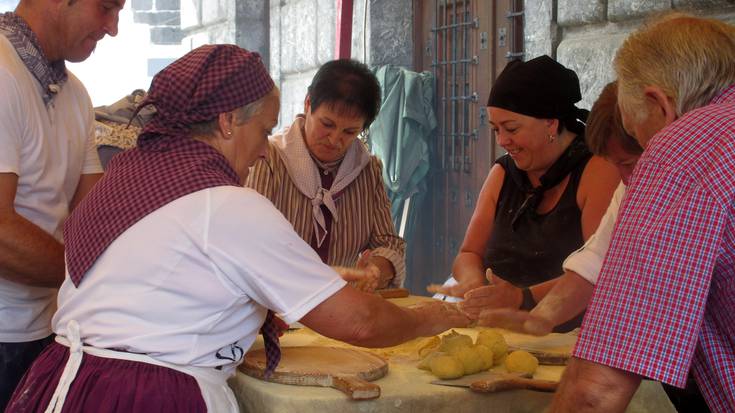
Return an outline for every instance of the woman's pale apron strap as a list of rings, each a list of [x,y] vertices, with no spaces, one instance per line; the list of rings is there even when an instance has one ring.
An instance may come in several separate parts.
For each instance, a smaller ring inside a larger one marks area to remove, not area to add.
[[[197,381],[208,412],[230,412],[235,413],[239,412],[238,406],[233,393],[227,384],[228,374],[210,367],[199,367],[175,365],[157,360],[143,354],[129,353],[91,347],[82,345],[80,332],[80,328],[77,322],[72,320],[67,324],[67,337],[57,336],[55,341],[70,348],[70,355],[58,384],[47,409],[45,413],[60,413],[62,409],[70,387],[79,369],[84,353],[99,357],[134,361],[166,367],[191,376]]]
[[[62,374],[60,380],[48,406],[44,413],[60,413],[62,409],[70,387],[76,375],[81,364],[83,352],[80,336],[80,331],[78,323],[72,319],[67,325],[67,329],[68,341],[62,344],[66,345],[70,347],[70,355]],[[57,336],[56,341],[61,343],[59,336]]]

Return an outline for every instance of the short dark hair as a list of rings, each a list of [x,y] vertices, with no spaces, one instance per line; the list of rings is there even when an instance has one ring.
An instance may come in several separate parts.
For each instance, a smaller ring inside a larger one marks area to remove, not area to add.
[[[375,119],[380,109],[381,101],[380,85],[376,77],[365,64],[351,59],[338,59],[326,63],[320,67],[308,88],[308,95],[310,99],[312,112],[322,104],[326,104],[348,113],[364,116],[366,120],[363,126],[366,130]]]
[[[611,82],[604,87],[598,98],[593,105],[587,120],[585,138],[590,151],[596,155],[603,156],[607,155],[608,142],[613,139],[617,140],[625,151],[631,154],[639,154],[643,152],[643,149],[634,138],[627,133],[623,127],[621,115],[617,103],[617,82]]]

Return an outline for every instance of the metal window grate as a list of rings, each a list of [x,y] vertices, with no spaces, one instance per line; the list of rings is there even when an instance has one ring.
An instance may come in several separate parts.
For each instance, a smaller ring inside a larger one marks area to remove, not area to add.
[[[510,49],[505,56],[508,61],[517,60],[522,60],[525,55],[523,44],[524,45],[523,29],[525,12],[523,8],[523,0],[510,0],[510,10],[506,15],[509,21],[510,35],[509,43]]]
[[[478,56],[472,54],[474,43],[479,41],[479,21],[474,10],[474,2],[470,0],[435,0],[435,20],[432,29],[434,49],[432,67],[437,83],[437,113],[439,117],[439,130],[437,140],[436,151],[441,169],[471,173],[473,157],[471,148],[472,142],[477,140],[477,125],[473,125],[471,114],[478,110],[478,93],[470,86],[477,83],[473,77],[477,75]]]

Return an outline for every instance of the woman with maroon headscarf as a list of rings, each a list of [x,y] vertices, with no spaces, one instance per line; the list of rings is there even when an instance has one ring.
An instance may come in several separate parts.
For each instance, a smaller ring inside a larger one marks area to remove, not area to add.
[[[273,371],[280,358],[274,312],[290,323],[298,320],[323,335],[363,346],[390,346],[418,336],[434,335],[451,327],[466,325],[468,320],[454,308],[437,303],[407,310],[349,287],[293,230],[291,225],[264,196],[241,186],[255,160],[262,154],[279,111],[278,92],[258,55],[232,45],[202,46],[170,65],[155,77],[143,106],[153,104],[158,112],[139,137],[138,147],[112,158],[105,176],[75,210],[65,225],[67,275],[60,291],[52,328],[58,337],[35,362],[14,393],[8,412],[34,411],[177,412],[238,412],[238,407],[226,382],[259,332],[263,333],[268,358],[266,375]]]

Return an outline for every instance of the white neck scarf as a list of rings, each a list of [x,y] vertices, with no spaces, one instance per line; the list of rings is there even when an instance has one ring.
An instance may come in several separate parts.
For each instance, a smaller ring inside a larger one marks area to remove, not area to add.
[[[362,142],[356,139],[348,149],[338,169],[337,174],[330,189],[326,189],[322,187],[318,168],[307,147],[301,132],[305,119],[300,116],[295,119],[294,123],[280,134],[270,137],[273,142],[285,164],[289,175],[298,189],[311,200],[313,213],[312,219],[317,240],[317,246],[321,246],[326,236],[326,222],[320,205],[325,205],[332,215],[334,221],[338,221],[338,216],[333,194],[337,194],[357,178],[370,159],[370,155]]]

